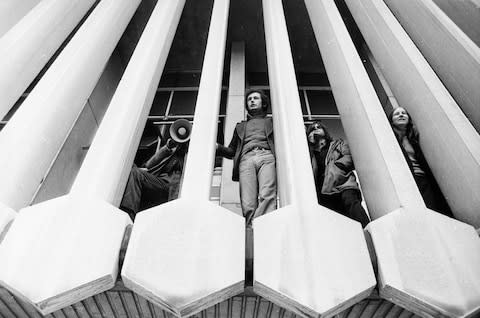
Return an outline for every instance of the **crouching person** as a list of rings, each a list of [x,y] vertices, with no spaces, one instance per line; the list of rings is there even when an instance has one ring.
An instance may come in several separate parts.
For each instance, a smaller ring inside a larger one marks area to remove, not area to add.
[[[119,208],[128,213],[133,220],[139,211],[161,204],[178,197],[178,190],[184,163],[185,154],[188,148],[187,143],[178,143],[171,139],[168,139],[167,143],[162,147],[159,139],[155,154],[140,168],[135,165],[131,169],[124,194]]]
[[[361,204],[361,195],[355,175],[353,171],[354,167],[351,154],[347,143],[341,139],[333,140],[324,124],[318,121],[310,125],[307,129],[307,136],[316,187],[318,201],[321,205],[331,209],[359,222],[365,227],[369,222],[367,214]]]
[[[228,147],[217,144],[217,155],[234,160],[233,175],[232,177],[233,181],[239,181],[241,204],[243,214],[246,219],[247,226],[251,226],[253,218],[254,218],[276,209],[277,190],[276,179],[276,171],[273,126],[272,119],[266,117],[269,103],[268,98],[261,90],[252,90],[246,93],[245,106],[247,110],[247,120],[237,123],[232,139]]]

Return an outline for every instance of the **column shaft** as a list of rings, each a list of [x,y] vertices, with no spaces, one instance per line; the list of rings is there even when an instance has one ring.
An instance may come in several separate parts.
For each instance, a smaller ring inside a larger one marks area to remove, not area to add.
[[[223,75],[223,65],[225,50],[225,44],[227,32],[229,0],[223,5],[219,5],[217,0],[213,8],[212,17],[202,70],[198,95],[195,108],[194,119],[187,159],[184,170],[184,179],[180,195],[181,197],[198,198],[202,200],[209,199],[215,153],[215,143],[217,136],[218,125],[217,124],[220,106],[221,90]]]
[[[96,197],[118,206],[121,200],[128,177],[156,91],[184,5],[185,0],[165,0],[160,4],[156,6],[140,39],[119,84],[108,109],[97,132],[71,190],[72,193],[81,194],[86,197]]]
[[[313,176],[301,110],[300,102],[286,24],[281,0],[263,0],[263,9],[268,68],[271,93],[275,140],[275,151],[281,208],[258,218],[253,221],[254,238],[254,279],[253,288],[256,293],[298,314],[311,317],[332,316],[369,295],[375,284],[375,280],[362,230],[359,223],[318,205]]]
[[[453,0],[434,0],[435,4],[441,8],[457,26],[459,26],[463,31],[466,34],[475,42],[477,46],[480,46],[480,0],[465,0],[461,1]]]
[[[64,49],[19,109],[0,133],[0,146],[3,154],[14,154],[0,157],[1,172],[3,176],[0,186],[0,201],[16,210],[28,205],[51,163],[55,157],[93,89],[108,59],[140,1],[136,0],[107,0],[100,3],[74,37]]]
[[[35,77],[45,65],[62,43],[77,25],[96,0],[77,0],[73,1],[55,0],[43,0],[35,7],[0,39],[0,87],[0,118],[4,117]]]
[[[192,131],[183,178],[180,198],[141,212],[136,217],[122,270],[122,279],[127,287],[162,308],[180,317],[189,316],[242,292],[244,287],[245,263],[245,223],[242,217],[209,201],[222,81],[226,35],[230,2],[223,0],[214,1],[198,96],[196,106]]]
[[[323,26],[323,22],[332,19],[333,1],[321,1],[327,8],[321,12],[319,2],[309,1],[309,11],[314,27],[325,64],[339,108],[346,133],[350,140],[356,166],[361,177],[369,208],[377,219],[366,227],[375,251],[378,265],[379,292],[381,296],[419,315],[457,317],[466,316],[479,310],[480,290],[472,283],[479,280],[480,271],[476,265],[480,260],[480,240],[471,226],[426,209],[419,194],[408,170],[404,163],[399,163],[403,159],[385,116],[374,94],[359,58],[344,26],[340,29],[341,17],[337,14],[336,20],[337,27],[330,30]],[[346,1],[356,19],[360,19],[357,9],[369,1]],[[378,184],[393,183],[399,185],[378,190],[376,194],[367,192],[377,189],[373,179],[378,179]],[[369,169],[364,161],[370,155],[378,158],[371,158]],[[396,198],[385,195],[385,191],[395,191]],[[377,38],[379,42],[390,44],[385,38]],[[374,160],[385,161],[386,169]],[[348,116],[345,120],[342,109],[348,110]],[[407,82],[412,79],[405,75],[402,82]],[[397,59],[400,68],[406,66],[401,64],[404,60]],[[374,135],[366,134],[367,129],[372,129]],[[374,30],[361,28],[363,33]],[[365,178],[372,178],[370,182],[364,183]],[[359,111],[369,116],[363,117]],[[382,67],[382,74],[387,71]],[[376,143],[375,147],[367,146]]]
[[[364,37],[398,101],[399,105],[407,109],[411,115],[420,135],[420,144],[428,163],[457,219],[464,221],[480,228],[480,215],[477,210],[480,205],[480,171],[480,137],[466,117],[385,4],[381,1],[377,0],[353,1],[347,0],[347,4]]]
[[[126,226],[131,224],[128,216],[113,206],[119,204],[148,113],[154,97],[182,11],[185,0],[164,0],[157,4],[138,43],[77,177],[69,195],[51,200],[21,210],[0,251],[0,258],[4,260],[0,279],[7,287],[20,293],[44,314],[49,313],[113,287],[117,279],[119,251]],[[31,231],[32,228],[45,228],[46,232]],[[86,227],[89,233],[85,237]]]
[[[480,48],[431,0],[418,0],[408,1],[389,0],[384,1],[418,48],[474,127],[480,134],[480,92],[478,88],[480,81]]]

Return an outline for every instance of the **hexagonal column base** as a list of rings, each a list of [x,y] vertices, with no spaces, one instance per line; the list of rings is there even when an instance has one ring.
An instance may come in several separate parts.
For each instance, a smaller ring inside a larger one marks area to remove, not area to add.
[[[117,278],[119,253],[125,230],[131,222],[127,214],[115,207],[103,201],[83,198],[79,196],[68,195],[44,202],[21,210],[18,214],[8,233],[0,247],[0,283],[20,298],[32,304],[44,315],[113,287]]]
[[[122,270],[122,278],[126,286],[155,304],[180,317],[191,315],[242,292],[244,285],[245,241],[245,223],[243,218],[208,201],[196,201],[185,199],[178,199],[139,213],[136,217]]]
[[[433,211],[427,210],[424,215],[416,214],[400,209],[370,223],[366,228],[371,237],[378,263],[379,292],[381,296],[415,313],[423,316],[427,313],[432,316],[461,317],[471,316],[480,310],[480,290],[477,285],[480,280],[480,240],[474,228],[466,224],[444,216]]]
[[[330,316],[340,312],[369,295],[375,286],[376,282],[363,231],[359,223],[318,205],[310,208],[289,205],[254,220],[254,291],[277,304],[303,316],[312,317]]]

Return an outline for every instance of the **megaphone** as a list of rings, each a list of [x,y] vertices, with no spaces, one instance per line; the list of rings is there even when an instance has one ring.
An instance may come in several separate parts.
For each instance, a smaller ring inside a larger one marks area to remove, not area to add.
[[[188,120],[184,119],[179,119],[172,123],[169,130],[170,136],[175,142],[179,143],[183,143],[187,142],[190,138],[192,127],[192,125]]]

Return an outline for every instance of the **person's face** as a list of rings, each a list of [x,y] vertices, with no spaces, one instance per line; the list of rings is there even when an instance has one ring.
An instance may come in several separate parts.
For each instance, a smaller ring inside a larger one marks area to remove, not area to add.
[[[325,132],[323,128],[316,124],[314,124],[314,128],[310,133],[308,137],[310,143],[318,145],[321,147],[325,145],[327,141],[326,140],[325,136]]]
[[[253,92],[247,96],[247,110],[250,111],[254,110],[258,110],[262,109],[262,99],[260,93],[256,92]]]
[[[404,128],[408,125],[409,121],[409,116],[405,109],[401,107],[397,107],[393,112],[392,117],[392,125],[398,128]]]

